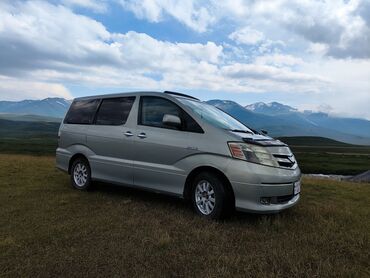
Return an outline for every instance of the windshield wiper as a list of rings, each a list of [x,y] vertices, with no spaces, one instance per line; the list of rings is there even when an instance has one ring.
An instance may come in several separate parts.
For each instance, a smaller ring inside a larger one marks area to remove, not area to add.
[[[246,133],[251,134],[255,134],[251,131],[245,130],[233,129],[229,129],[229,131],[236,132]]]

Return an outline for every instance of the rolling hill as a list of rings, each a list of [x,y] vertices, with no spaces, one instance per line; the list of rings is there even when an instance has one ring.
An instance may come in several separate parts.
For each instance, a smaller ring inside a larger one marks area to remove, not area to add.
[[[60,124],[56,122],[50,122],[28,121],[16,121],[0,119],[0,138],[31,138],[38,137],[42,138],[46,136],[56,138]]]
[[[322,137],[306,136],[300,136],[296,137],[279,137],[279,139],[290,146],[307,146],[307,145],[311,147],[342,147],[360,147],[362,146],[348,144],[343,142],[338,141],[331,139]],[[365,148],[369,150],[369,147]]]
[[[1,113],[0,114],[0,120],[6,120],[26,122],[51,122],[60,123],[62,120],[62,118],[58,118],[54,117],[37,115],[23,114],[22,114]]]

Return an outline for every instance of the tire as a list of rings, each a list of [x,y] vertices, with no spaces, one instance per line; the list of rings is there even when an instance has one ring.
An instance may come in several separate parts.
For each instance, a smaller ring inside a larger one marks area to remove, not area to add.
[[[228,216],[231,211],[231,201],[230,195],[227,190],[222,180],[216,175],[210,172],[202,172],[195,177],[192,182],[192,188],[191,197],[194,209],[201,216],[208,219],[220,219]]]
[[[73,161],[73,163],[71,167],[71,174],[70,176],[71,180],[71,184],[75,189],[82,190],[86,190],[90,188],[91,186],[91,170],[89,164],[87,160],[83,158],[78,158]]]

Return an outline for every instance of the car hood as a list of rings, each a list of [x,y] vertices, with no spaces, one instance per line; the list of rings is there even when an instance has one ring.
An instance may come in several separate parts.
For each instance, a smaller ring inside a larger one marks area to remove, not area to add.
[[[287,146],[287,145],[279,140],[273,138],[269,136],[260,134],[252,134],[241,132],[237,132],[229,131],[239,139],[247,143],[259,145],[264,146]]]

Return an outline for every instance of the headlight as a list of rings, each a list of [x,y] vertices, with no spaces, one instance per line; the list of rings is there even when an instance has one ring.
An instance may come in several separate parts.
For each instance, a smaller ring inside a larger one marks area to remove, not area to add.
[[[265,165],[270,166],[278,167],[279,166],[276,160],[272,155],[271,153],[267,151],[265,147],[250,144],[234,142],[229,142],[228,144],[232,156],[235,158],[251,162]]]

